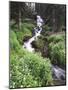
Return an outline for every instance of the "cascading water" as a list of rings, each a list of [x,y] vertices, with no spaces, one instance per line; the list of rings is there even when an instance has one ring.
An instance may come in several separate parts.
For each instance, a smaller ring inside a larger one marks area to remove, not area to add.
[[[59,85],[63,84],[64,86],[65,82],[64,83],[65,79],[65,71],[57,66],[58,65],[52,65],[52,66],[53,80],[54,80],[56,84],[54,85]],[[31,43],[36,40],[37,40],[38,36],[42,35],[41,34],[42,28],[39,29],[41,30],[39,30],[35,28],[35,35],[31,38],[28,40],[24,42],[23,48],[25,48],[30,52],[34,52],[35,48],[32,47]],[[57,79],[57,83],[56,81]]]
[[[41,27],[39,31],[36,27],[35,29],[35,35],[27,41],[25,41],[23,47],[27,49],[29,52],[33,52],[34,50],[34,49],[31,44],[34,40],[37,40],[37,37],[41,35],[42,28]]]
[[[66,82],[65,81],[66,75],[65,77],[66,73],[65,75],[65,70],[62,69],[56,65],[52,65],[52,68],[53,80],[54,85],[65,85]]]
[[[60,80],[64,80],[65,78],[65,71],[56,65],[54,66],[53,64],[52,67],[53,75],[54,79]]]

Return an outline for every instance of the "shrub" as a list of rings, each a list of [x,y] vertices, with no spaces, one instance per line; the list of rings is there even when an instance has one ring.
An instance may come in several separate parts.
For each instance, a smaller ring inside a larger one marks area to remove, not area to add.
[[[32,34],[29,29],[25,28],[23,28],[22,31],[20,31],[16,32],[17,38],[20,44],[23,44],[23,41],[24,37],[30,35],[28,36],[32,36]]]
[[[17,88],[26,87],[30,87],[37,86],[36,82],[37,84],[37,81],[33,79],[33,77],[30,73],[30,69],[29,71],[28,67],[26,63],[24,63],[24,59],[22,58],[20,58],[17,56],[12,57],[14,58],[10,57],[12,58],[11,62],[10,75],[10,88]]]
[[[22,49],[26,52],[20,57],[19,53],[20,55],[21,51],[23,53],[21,50],[18,54],[15,53],[14,55],[13,52],[10,56],[10,88],[16,88],[25,87],[29,87],[44,86],[51,85],[52,81],[52,76],[51,67],[50,60],[47,58],[43,59],[39,54],[37,55],[38,54],[29,53],[24,49]]]
[[[32,76],[34,76],[35,80],[36,78],[39,84],[37,85],[40,86],[38,85],[43,86],[49,85],[48,84],[52,79],[51,71],[51,67],[50,60],[47,58],[43,59],[40,55],[34,54],[27,54],[29,55],[26,54],[24,58],[25,58],[25,62],[27,63],[29,68],[31,71]]]
[[[25,87],[29,87],[44,86],[51,85],[52,81],[52,77],[51,64],[49,59],[48,58],[42,59],[44,58],[40,56],[42,55],[35,53],[31,53],[24,49],[24,47],[23,49],[19,43],[19,41],[17,39],[17,33],[13,32],[15,31],[10,30],[10,88],[16,88]]]
[[[38,38],[37,42],[36,40],[35,43],[35,44],[38,50],[42,50],[44,46],[44,40],[42,38]]]
[[[57,36],[52,37],[48,40],[51,40],[53,42],[48,41],[50,42],[49,45],[49,55],[53,64],[58,64],[60,66],[64,67],[65,65],[65,47],[64,38],[62,37],[61,39],[60,35],[58,38],[58,34]],[[55,37],[56,37],[56,38],[55,39]]]
[[[35,26],[31,23],[22,23],[22,28],[26,28],[32,32],[32,31]]]
[[[24,43],[23,42],[24,37],[27,36],[32,36],[32,32],[34,25],[32,24],[26,23],[22,23],[22,26],[21,30],[16,32],[17,38],[20,44]]]
[[[12,31],[15,31],[17,38],[20,44],[24,43],[23,42],[24,35],[25,36],[32,36],[32,31],[34,27],[34,25],[30,23],[22,23],[21,30],[18,30],[18,26],[17,28],[16,25],[14,21],[12,21],[10,25],[10,29],[11,27]],[[11,31],[10,34],[11,36]]]
[[[59,34],[55,35],[56,34],[52,35],[48,38],[49,43],[52,42],[56,43],[60,41],[64,41],[65,39],[65,34]]]

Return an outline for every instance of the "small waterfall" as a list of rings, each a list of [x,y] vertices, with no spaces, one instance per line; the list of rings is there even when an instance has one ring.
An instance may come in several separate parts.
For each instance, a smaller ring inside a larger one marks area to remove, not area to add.
[[[65,71],[57,66],[58,65],[53,66],[55,65],[52,65],[53,77],[54,79],[61,80],[65,80]]]
[[[55,81],[55,85],[59,85],[63,84],[64,86],[65,82],[65,71],[56,65],[52,65],[52,69],[53,79]],[[24,42],[23,48],[25,48],[30,52],[34,52],[35,49],[33,48],[31,43],[39,38],[37,37],[41,35],[42,28],[41,27],[39,31],[36,27],[34,30],[35,30],[35,33],[33,37],[28,40]],[[57,81],[56,82],[56,80],[57,80]]]
[[[23,48],[26,48],[29,52],[33,52],[34,50],[34,49],[31,44],[34,40],[37,40],[37,37],[41,35],[42,28],[41,27],[39,31],[37,28],[34,28],[35,32],[35,35],[27,41],[24,42]]]

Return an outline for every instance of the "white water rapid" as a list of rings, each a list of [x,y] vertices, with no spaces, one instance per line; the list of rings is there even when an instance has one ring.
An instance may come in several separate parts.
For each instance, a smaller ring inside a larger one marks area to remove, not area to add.
[[[62,69],[56,65],[54,66],[53,64],[52,67],[53,75],[54,79],[60,80],[64,80],[65,78],[65,70]]]
[[[37,40],[38,36],[42,35],[41,34],[42,29],[41,27],[39,31],[36,27],[35,29],[35,35],[27,41],[24,42],[23,48],[26,48],[29,52],[33,52],[34,50],[34,49],[31,44],[33,41]]]
[[[41,30],[35,29],[35,35],[31,38],[28,40],[24,42],[23,48],[25,48],[30,52],[34,52],[35,49],[33,48],[31,43],[36,40],[38,40],[38,36],[42,35],[41,34],[42,28],[39,29]],[[59,80],[60,81],[65,80],[65,70],[62,69],[56,65],[52,65],[52,69],[53,77],[54,80]],[[63,81],[63,83],[64,83],[64,82]],[[60,82],[60,84],[61,84],[61,83]]]

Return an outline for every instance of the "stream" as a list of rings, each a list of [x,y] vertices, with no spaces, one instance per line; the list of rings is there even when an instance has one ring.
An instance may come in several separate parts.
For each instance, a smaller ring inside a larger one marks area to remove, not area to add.
[[[65,85],[66,84],[65,80],[66,76],[65,70],[64,70],[58,66],[56,65],[52,65],[52,71],[53,75],[52,75],[53,77],[53,81],[54,85]]]
[[[65,85],[66,82],[65,81],[66,75],[65,70],[64,70],[58,66],[56,65],[52,65],[52,71],[53,81],[54,85]],[[39,38],[37,37],[41,35],[42,27],[39,31],[36,27],[35,30],[35,35],[27,41],[24,42],[23,48],[25,48],[30,52],[34,52],[35,50],[36,49],[32,47],[31,43]]]

